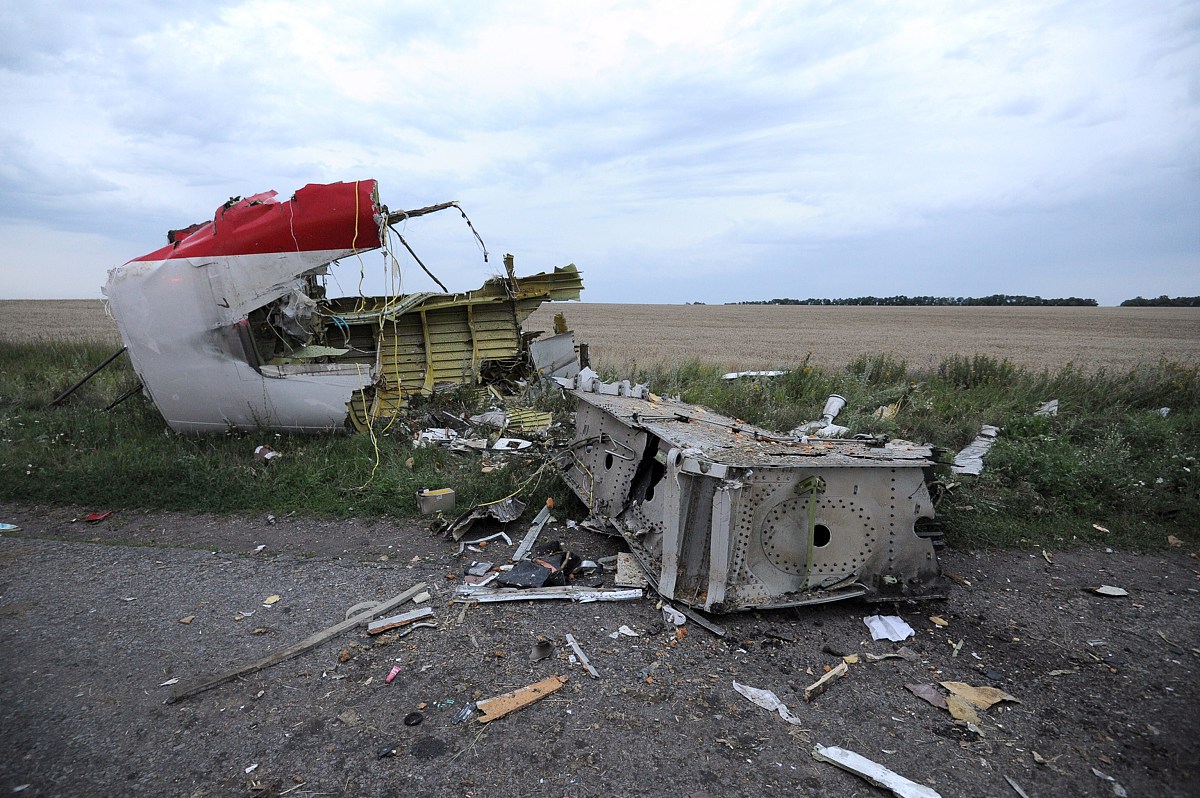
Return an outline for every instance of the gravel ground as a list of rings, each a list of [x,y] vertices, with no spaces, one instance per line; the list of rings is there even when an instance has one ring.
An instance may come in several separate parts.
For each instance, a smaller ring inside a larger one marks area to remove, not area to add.
[[[957,579],[948,600],[900,607],[851,603],[723,617],[730,636],[721,640],[690,622],[677,634],[649,599],[601,604],[538,602],[468,606],[448,603],[464,564],[454,545],[413,523],[241,518],[122,511],[97,524],[85,524],[83,509],[0,504],[0,520],[21,526],[0,541],[0,791],[29,795],[306,796],[462,795],[637,796],[885,795],[884,791],[809,755],[814,744],[846,747],[949,796],[1015,796],[1007,775],[1031,797],[1116,795],[1110,776],[1134,797],[1200,795],[1200,679],[1200,565],[1190,545],[1153,554],[1100,550],[1049,553],[942,551],[943,568]],[[170,705],[171,691],[285,648],[343,619],[349,606],[398,594],[419,582],[428,583],[439,628],[373,638],[355,628],[291,660]],[[998,686],[1017,699],[982,711],[974,731],[911,694],[904,685],[946,681]],[[557,674],[569,680],[559,692],[493,723],[451,723],[462,706]],[[862,617],[896,611],[917,630],[905,645],[916,658],[867,662],[864,654],[896,651],[902,644],[871,642]],[[553,525],[542,534],[594,559],[618,551],[614,540]],[[738,695],[732,681],[776,692],[801,722],[794,726]],[[808,704],[802,691],[841,655],[860,654],[846,676]],[[595,680],[569,661],[565,634],[573,633],[601,676]],[[540,634],[557,643],[554,656],[532,663],[528,652]],[[1103,583],[1123,587],[1130,595],[1108,598],[1085,590]],[[512,548],[502,545],[467,557],[505,559]],[[624,624],[641,636],[609,636]]]

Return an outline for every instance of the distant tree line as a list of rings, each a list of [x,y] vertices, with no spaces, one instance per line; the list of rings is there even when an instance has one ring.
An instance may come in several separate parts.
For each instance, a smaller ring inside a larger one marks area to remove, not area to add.
[[[830,299],[800,299],[782,298],[760,301],[748,301],[726,304],[760,305],[820,305],[825,306],[844,305],[895,306],[1086,306],[1093,307],[1098,305],[1097,300],[1074,297],[1044,299],[1038,296],[996,294],[984,297],[964,297],[904,296],[878,297],[872,296]],[[1141,300],[1148,303],[1158,300]]]
[[[1120,307],[1200,307],[1200,297],[1196,296],[1190,297],[1176,297],[1172,298],[1165,295],[1152,299],[1146,299],[1139,296],[1133,299],[1129,299],[1122,302]]]

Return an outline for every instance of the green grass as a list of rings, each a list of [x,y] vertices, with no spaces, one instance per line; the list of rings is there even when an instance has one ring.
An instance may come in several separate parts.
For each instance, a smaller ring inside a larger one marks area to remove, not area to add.
[[[848,403],[837,421],[857,432],[879,433],[958,451],[987,422],[1003,429],[980,478],[940,475],[939,516],[948,541],[960,546],[1083,545],[1163,546],[1169,533],[1194,543],[1200,515],[1200,368],[1168,362],[1152,363],[1126,373],[1086,372],[1069,367],[1053,372],[1031,372],[989,357],[954,357],[928,370],[915,370],[888,354],[860,357],[838,372],[804,364],[775,379],[724,381],[717,368],[695,361],[646,370],[630,364],[601,373],[649,382],[656,393],[677,396],[745,421],[783,432],[818,416],[829,393],[841,393]],[[584,511],[542,456],[488,458],[509,466],[483,474],[480,455],[412,447],[428,411],[475,412],[473,392],[443,394],[372,437],[340,433],[305,437],[264,431],[203,436],[176,436],[140,393],[108,413],[102,408],[138,381],[122,357],[55,410],[46,405],[110,352],[82,345],[0,345],[0,493],[6,500],[67,505],[97,510],[139,508],[187,511],[296,513],[327,517],[417,517],[415,494],[420,488],[455,487],[460,509],[518,492],[534,512],[551,496],[562,515],[581,517]],[[551,410],[568,436],[570,405],[557,390],[519,400]],[[264,442],[283,454],[269,463],[255,462],[253,451]],[[1061,401],[1057,417],[1033,416],[1034,409],[1049,398]],[[894,417],[882,421],[873,414],[886,405],[898,409]]]

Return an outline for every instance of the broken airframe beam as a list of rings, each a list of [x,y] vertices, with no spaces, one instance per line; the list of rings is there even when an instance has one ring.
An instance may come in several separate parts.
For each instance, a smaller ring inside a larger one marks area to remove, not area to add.
[[[269,654],[260,659],[221,674],[200,681],[190,686],[178,688],[165,703],[172,704],[238,678],[254,673],[304,653],[337,635],[387,612],[425,591],[426,583],[421,582],[386,602],[375,604],[368,609],[309,637],[289,647]]]
[[[528,555],[551,515],[554,500],[548,498],[546,503],[533,520],[527,533],[512,556],[510,561],[515,563],[523,559]]]
[[[127,351],[127,347],[123,346],[107,358],[100,364],[93,369],[86,375],[49,403],[48,407],[52,408],[56,407],[97,374],[111,363],[122,354]]]
[[[982,425],[979,435],[956,455],[951,469],[952,473],[977,476],[982,473],[984,466],[984,459],[994,444],[1000,431],[998,427],[991,425]]]
[[[896,798],[940,798],[940,794],[931,788],[912,781],[877,763],[852,751],[838,747],[827,747],[816,744],[811,753],[815,760],[832,764],[864,779],[875,785],[891,791]]]
[[[945,588],[932,542],[915,534],[915,522],[935,515],[926,482],[935,463],[932,447],[850,440],[796,441],[675,400],[652,401],[576,390],[576,437],[560,461],[565,480],[603,526],[623,536],[653,586],[664,597],[713,613],[820,603],[859,596],[872,600],[938,597]]]

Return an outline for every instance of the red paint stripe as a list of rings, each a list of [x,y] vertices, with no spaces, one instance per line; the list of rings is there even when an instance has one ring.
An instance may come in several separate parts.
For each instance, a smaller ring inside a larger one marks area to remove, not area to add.
[[[370,250],[381,246],[381,233],[378,222],[377,181],[363,180],[350,183],[310,184],[296,191],[292,199],[280,203],[272,191],[245,198],[217,209],[214,220],[174,232],[175,242],[133,261],[158,261],[170,259],[290,252],[335,250]]]

